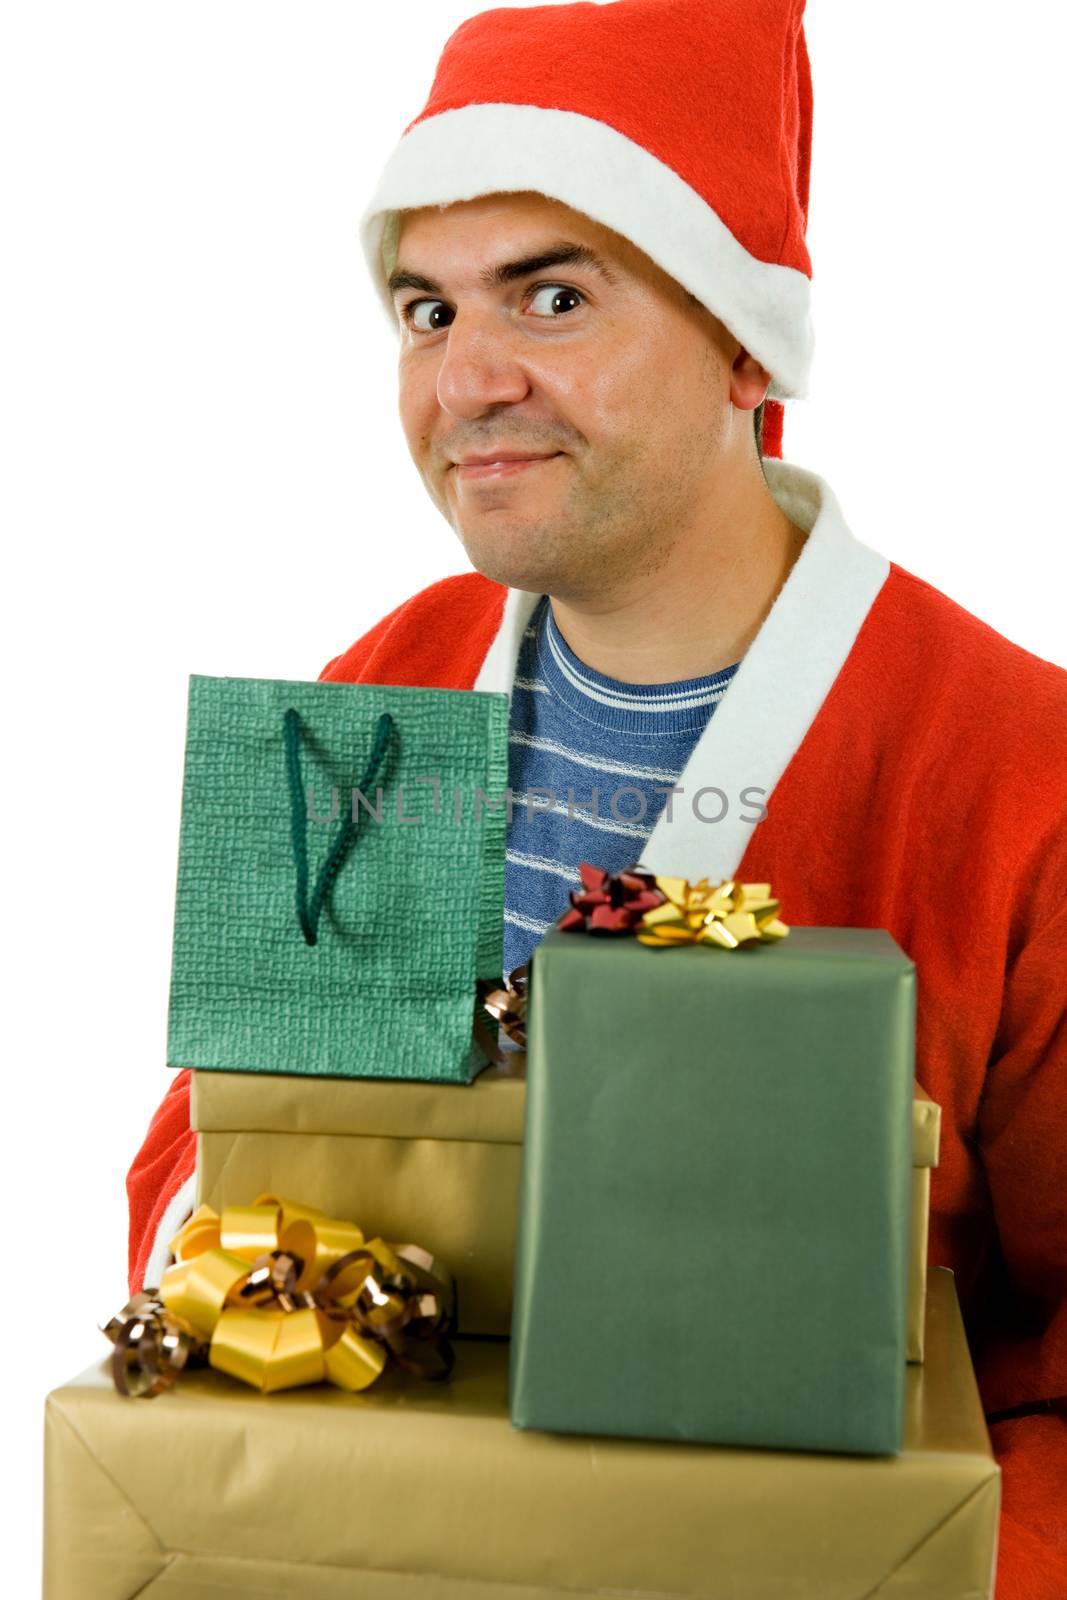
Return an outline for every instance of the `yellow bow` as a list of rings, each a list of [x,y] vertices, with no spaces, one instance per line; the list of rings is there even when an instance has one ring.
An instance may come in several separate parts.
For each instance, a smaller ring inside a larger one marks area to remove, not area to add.
[[[177,1261],[165,1271],[158,1290],[141,1293],[103,1330],[114,1341],[113,1372],[121,1392],[153,1395],[169,1385],[184,1365],[201,1360],[265,1392],[326,1380],[353,1392],[366,1388],[381,1374],[391,1352],[402,1367],[425,1377],[446,1377],[452,1360],[445,1336],[451,1324],[451,1285],[438,1279],[434,1259],[416,1245],[391,1246],[379,1238],[367,1241],[356,1224],[332,1218],[315,1208],[265,1194],[250,1206],[227,1206],[220,1215],[203,1204],[170,1243]]]
[[[751,884],[725,880],[712,887],[706,878],[691,884],[686,878],[656,875],[655,884],[667,896],[666,901],[643,914],[637,928],[637,940],[648,945],[664,947],[701,943],[732,950],[746,943],[780,940],[789,933],[788,925],[778,919],[779,902],[771,897],[770,884]]]

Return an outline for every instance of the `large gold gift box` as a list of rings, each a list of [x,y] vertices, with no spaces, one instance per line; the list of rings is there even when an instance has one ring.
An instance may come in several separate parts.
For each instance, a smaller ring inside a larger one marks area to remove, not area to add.
[[[535,1434],[512,1429],[507,1410],[507,1342],[460,1341],[453,1381],[440,1387],[390,1374],[361,1395],[319,1385],[266,1397],[214,1371],[189,1372],[168,1394],[140,1402],[116,1395],[104,1361],[48,1397],[46,1427],[45,1600],[219,1600],[237,1595],[269,1600],[530,1600],[625,1593],[632,1600],[905,1600],[975,1600],[991,1594],[1000,1491],[950,1272],[932,1269],[927,1303],[926,1362],[907,1369],[907,1430],[902,1455],[864,1458]]]
[[[227,1204],[244,1204],[265,1191],[300,1199],[385,1238],[418,1242],[448,1264],[458,1279],[460,1327],[464,1334],[509,1334],[525,1101],[524,1054],[506,1067],[488,1069],[469,1085],[194,1072],[191,1118],[199,1140],[197,1201],[221,1211]],[[908,1361],[921,1361],[931,1166],[938,1160],[939,1107],[918,1087],[914,1104],[912,1242],[909,1283]]]

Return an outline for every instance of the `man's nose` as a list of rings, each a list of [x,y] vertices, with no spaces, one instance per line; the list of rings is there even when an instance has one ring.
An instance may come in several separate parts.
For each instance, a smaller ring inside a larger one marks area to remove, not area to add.
[[[442,409],[458,417],[477,417],[495,405],[519,402],[530,392],[529,379],[520,360],[517,345],[518,335],[509,325],[505,313],[488,309],[462,308],[447,329],[447,338],[437,380],[437,398]]]

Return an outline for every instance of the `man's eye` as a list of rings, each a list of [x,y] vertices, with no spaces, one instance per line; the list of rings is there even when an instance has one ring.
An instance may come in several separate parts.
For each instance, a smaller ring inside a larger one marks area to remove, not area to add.
[[[448,326],[437,321],[434,308],[441,308],[447,313],[449,309],[442,301],[421,299],[410,302],[402,308],[402,317],[406,324],[419,332],[429,332],[438,331],[441,326]],[[425,321],[416,320],[416,314],[424,308],[430,308],[429,315]]]
[[[580,302],[584,299],[580,292],[568,286],[556,284],[539,285],[533,292],[533,300],[545,295],[549,296],[548,304],[551,309],[550,313],[562,310],[564,313],[575,308],[572,304],[560,306],[556,302],[569,300]]]
[[[401,315],[405,323],[417,333],[434,333],[449,324],[442,320],[442,312],[448,319],[454,314],[442,300],[420,299],[408,303],[402,309]],[[538,286],[532,291],[530,305],[547,296],[543,310],[534,313],[549,320],[558,320],[560,315],[575,309],[577,305],[584,302],[584,297],[580,291],[561,284],[544,284]]]

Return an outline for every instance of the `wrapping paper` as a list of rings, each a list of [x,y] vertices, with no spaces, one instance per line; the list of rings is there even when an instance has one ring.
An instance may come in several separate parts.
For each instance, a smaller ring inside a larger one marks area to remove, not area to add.
[[[512,1418],[522,1428],[784,1448],[890,1452],[900,1447],[905,1364],[914,1072],[915,969],[883,930],[799,927],[781,942],[726,953],[691,943],[671,950],[551,928],[534,954],[529,1025],[527,1104],[512,1336]]]
[[[468,1334],[508,1335],[511,1323],[513,1270],[525,1103],[525,1055],[516,1052],[506,1067],[486,1070],[469,1086],[193,1072],[191,1123],[198,1131],[197,1201],[218,1209],[258,1192],[299,1193],[330,1214],[363,1216],[384,1237],[420,1239],[458,1272],[460,1326]],[[939,1108],[917,1087],[913,1111],[913,1196],[908,1295],[908,1360],[922,1359],[930,1167],[936,1165]]]
[[[909,1362],[922,1362],[924,1355],[925,1303],[927,1277],[931,1170],[938,1165],[940,1138],[940,1107],[916,1084],[913,1108],[911,1227],[908,1277],[907,1358]]]
[[[861,1458],[524,1434],[507,1422],[506,1345],[460,1341],[453,1381],[439,1391],[389,1376],[360,1396],[322,1386],[267,1398],[211,1370],[189,1374],[177,1390],[146,1405],[117,1396],[103,1361],[48,1396],[46,1413],[45,1600],[217,1600],[232,1596],[283,1600],[534,1600],[624,1592],[633,1600],[977,1600],[991,1594],[1000,1488],[949,1272],[932,1269],[927,1308],[926,1363],[907,1369],[904,1448],[898,1457]]]
[[[501,971],[506,810],[475,802],[478,788],[497,801],[507,784],[507,697],[494,693],[386,686],[194,677],[190,687],[168,1030],[168,1062],[173,1066],[217,1070],[467,1081],[486,1061],[471,1039],[477,978],[496,979]],[[354,803],[359,821],[356,835],[330,884],[310,943],[298,908],[307,910]],[[380,821],[357,798],[381,715],[394,718],[385,763],[364,797]],[[294,783],[284,729],[290,708],[300,717],[299,781]],[[301,901],[300,860],[306,860],[309,878]],[[295,837],[302,817],[306,849]]]
[[[194,1072],[190,1119],[198,1132],[197,1201],[219,1209],[262,1191],[295,1194],[332,1215],[358,1217],[366,1231],[395,1241],[414,1239],[449,1265],[456,1278],[458,1326],[463,1333],[506,1335],[510,1329],[513,1262],[521,1162],[525,1083],[516,1064],[486,1070],[468,1086]]]

